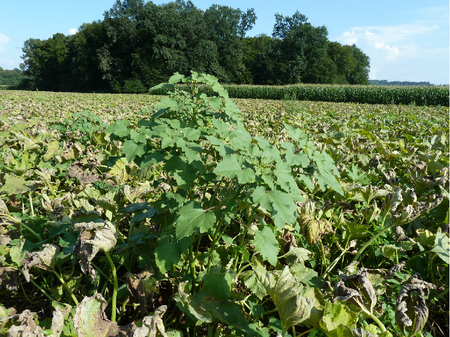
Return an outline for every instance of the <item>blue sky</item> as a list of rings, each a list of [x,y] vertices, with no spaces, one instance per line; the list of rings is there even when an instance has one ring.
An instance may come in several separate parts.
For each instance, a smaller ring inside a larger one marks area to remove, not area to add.
[[[296,10],[308,17],[308,21],[315,26],[327,26],[329,40],[347,44],[354,44],[370,57],[370,79],[410,81],[428,81],[434,84],[449,84],[449,0],[420,1],[416,0],[285,0],[270,1],[266,0],[192,0],[197,8],[204,10],[213,4],[224,5],[243,10],[254,7],[257,18],[255,26],[248,33],[249,37],[260,34],[271,35],[275,21],[274,14],[279,13],[285,16],[292,16]],[[51,0],[18,0],[14,1],[0,0],[0,67],[7,69],[19,68],[24,41],[30,38],[47,39],[56,33],[69,34],[83,24],[103,19],[103,13],[112,7],[116,0],[79,0],[75,1]],[[162,4],[170,1],[154,0],[154,4]]]

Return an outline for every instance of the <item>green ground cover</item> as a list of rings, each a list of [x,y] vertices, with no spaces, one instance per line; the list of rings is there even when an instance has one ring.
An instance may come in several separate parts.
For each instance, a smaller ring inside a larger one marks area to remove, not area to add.
[[[159,335],[164,336],[361,336],[444,335],[449,328],[448,315],[449,244],[448,225],[448,174],[449,148],[448,107],[419,107],[411,105],[377,105],[284,100],[229,99],[226,92],[209,75],[187,79],[178,75],[171,82],[188,81],[193,91],[164,96],[0,91],[0,334],[29,331],[65,336]],[[206,82],[218,95],[212,99],[197,93],[196,82]]]

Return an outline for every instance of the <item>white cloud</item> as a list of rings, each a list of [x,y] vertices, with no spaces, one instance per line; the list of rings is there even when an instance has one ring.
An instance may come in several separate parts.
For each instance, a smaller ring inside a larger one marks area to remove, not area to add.
[[[78,31],[78,30],[74,28],[70,28],[72,29],[69,29],[68,33],[70,34],[68,35],[74,35],[79,32]]]
[[[0,33],[0,51],[4,51],[7,49],[3,46],[6,45],[10,40],[10,38],[4,34]]]
[[[374,47],[377,49],[384,50],[382,51],[387,51],[388,54],[385,55],[386,59],[390,60],[395,61],[398,56],[399,56],[400,52],[399,48],[394,46],[392,48],[390,45],[383,43],[379,42],[375,42]]]
[[[416,45],[416,40],[424,36],[429,35],[440,29],[439,25],[429,25],[422,23],[415,24],[407,24],[388,26],[386,26],[353,27],[351,31],[347,31],[337,38],[338,42],[348,45],[356,44],[356,42],[369,49],[374,49],[384,51],[384,57],[389,60],[396,60],[398,56],[405,55],[406,50],[410,50],[412,46]]]
[[[448,68],[449,64],[448,47],[448,28],[440,21],[434,21],[430,20],[397,25],[352,27],[334,40],[346,45],[356,44],[370,59],[370,79],[376,79],[426,81],[433,83],[448,83]]]
[[[345,31],[341,37],[345,40],[345,43],[343,44],[347,44],[350,45],[355,44],[358,42],[359,38],[355,32],[356,31],[350,31],[352,32],[347,31],[346,32]]]

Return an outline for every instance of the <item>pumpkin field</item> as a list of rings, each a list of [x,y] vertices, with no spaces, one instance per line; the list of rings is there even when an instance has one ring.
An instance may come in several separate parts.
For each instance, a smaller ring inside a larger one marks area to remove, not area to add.
[[[290,99],[232,99],[214,76],[194,73],[189,77],[177,74],[154,90],[163,88],[169,95],[70,93],[1,90],[0,98],[0,336],[278,336],[448,336],[449,321],[449,106],[431,106],[325,102]],[[207,87],[214,95],[206,95],[199,87]]]

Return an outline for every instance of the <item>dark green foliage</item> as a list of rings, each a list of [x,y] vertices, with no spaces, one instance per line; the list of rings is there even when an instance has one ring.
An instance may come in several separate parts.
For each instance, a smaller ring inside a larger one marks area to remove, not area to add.
[[[31,39],[24,42],[23,70],[28,79],[22,83],[24,88],[54,91],[137,93],[145,92],[151,87],[168,79],[175,72],[186,73],[193,71],[209,73],[217,77],[222,83],[245,84],[271,84],[280,85],[300,83],[368,84],[369,58],[355,46],[346,46],[328,42],[326,26],[314,27],[308,22],[306,17],[297,11],[292,17],[277,14],[272,38],[266,35],[250,38],[245,35],[257,21],[254,9],[241,10],[219,5],[213,5],[205,11],[201,11],[190,1],[179,0],[160,5],[142,0],[117,0],[110,10],[106,11],[102,20],[81,25],[77,34],[70,36],[56,34],[47,40]]]
[[[18,69],[16,68],[12,70],[6,70],[0,67],[0,85],[3,86],[3,85],[10,86],[15,86],[19,85],[19,84],[24,77],[23,73]]]

